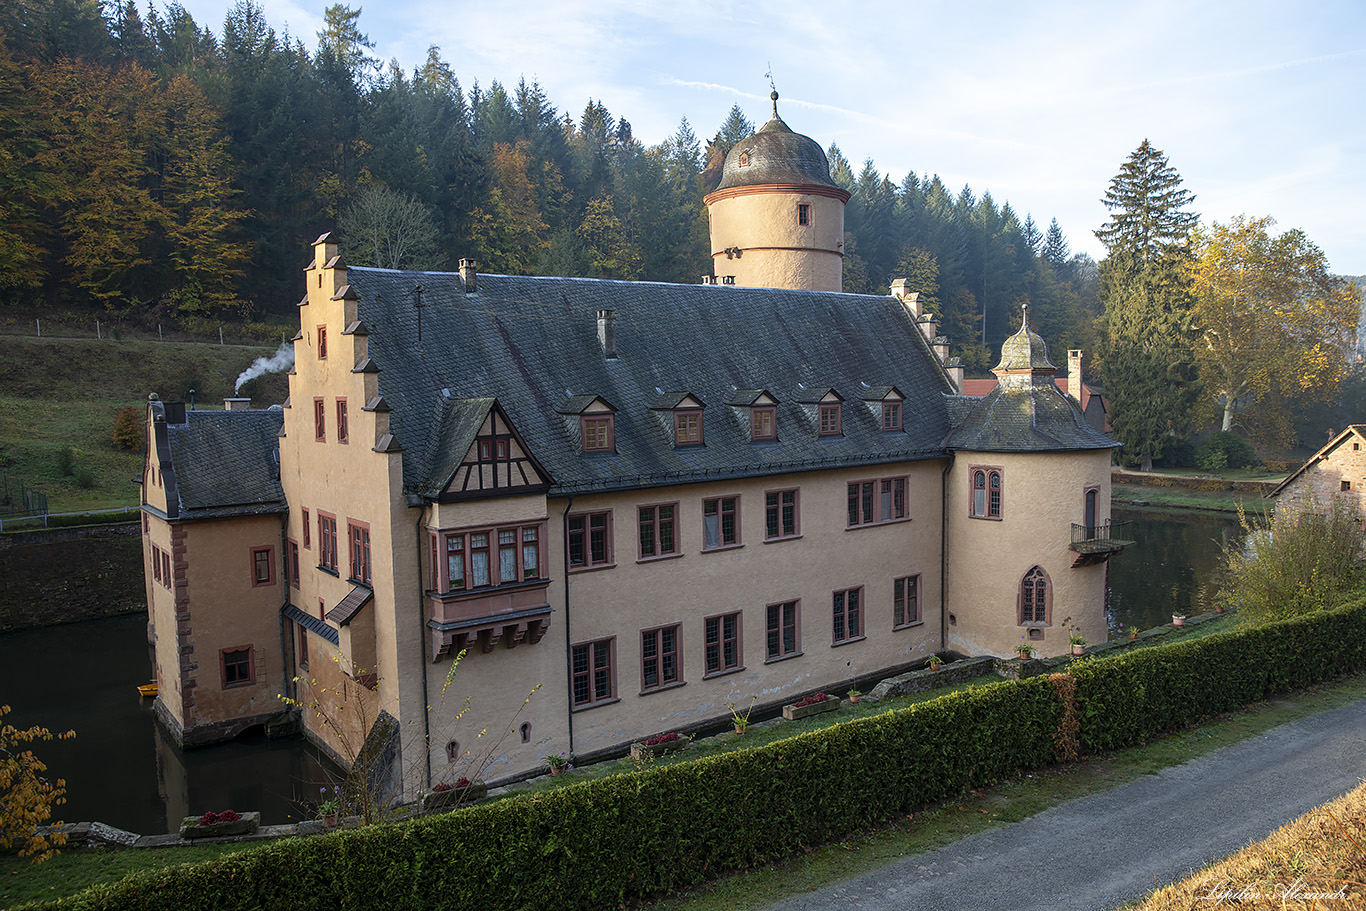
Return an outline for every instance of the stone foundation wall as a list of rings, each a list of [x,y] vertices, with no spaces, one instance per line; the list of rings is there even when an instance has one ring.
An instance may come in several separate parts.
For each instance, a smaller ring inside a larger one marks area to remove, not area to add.
[[[0,535],[0,632],[94,619],[146,609],[140,534],[137,522],[124,524],[43,530]]]

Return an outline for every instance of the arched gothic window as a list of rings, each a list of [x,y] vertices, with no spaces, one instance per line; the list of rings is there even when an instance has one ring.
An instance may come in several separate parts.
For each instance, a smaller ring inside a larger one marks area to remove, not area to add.
[[[1019,624],[1041,623],[1046,624],[1050,622],[1051,608],[1051,584],[1048,576],[1042,568],[1035,564],[1024,576],[1021,582],[1019,596]]]

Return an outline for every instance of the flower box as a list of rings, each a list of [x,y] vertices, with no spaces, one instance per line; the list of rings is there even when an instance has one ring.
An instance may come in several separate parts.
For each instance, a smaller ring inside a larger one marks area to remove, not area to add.
[[[440,790],[424,790],[419,795],[419,807],[421,814],[472,803],[479,801],[487,795],[488,787],[483,780],[475,780],[464,785],[456,785]]]
[[[190,839],[240,836],[255,833],[260,827],[260,812],[253,811],[238,815],[236,819],[213,821],[207,824],[202,823],[204,816],[190,816],[183,819],[179,832],[181,837]],[[215,816],[219,814],[204,814]]]
[[[823,701],[813,701],[806,704],[789,704],[782,707],[783,717],[791,722],[814,715],[835,710],[840,707],[841,702],[837,697],[829,696]]]
[[[673,739],[651,744],[642,742],[632,743],[630,750],[630,755],[633,760],[640,760],[648,757],[653,758],[669,752],[679,751],[686,748],[690,742],[690,737],[680,735]]]

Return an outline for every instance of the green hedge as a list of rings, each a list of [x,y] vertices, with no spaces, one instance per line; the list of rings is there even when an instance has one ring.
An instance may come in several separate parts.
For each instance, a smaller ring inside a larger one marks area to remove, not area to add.
[[[503,800],[407,823],[283,841],[213,862],[139,874],[42,907],[115,911],[270,909],[595,909],[619,905],[783,857],[947,797],[1051,763],[1064,706],[1047,677],[984,686],[746,750]],[[1071,665],[1084,750],[1092,752],[1130,745],[1227,710],[1366,667],[1366,601],[1329,612]]]
[[[1069,672],[1077,680],[1082,749],[1088,753],[1125,747],[1248,704],[1366,668],[1366,600],[1339,608],[1261,626],[1235,630],[1158,648],[1141,649],[1109,658],[1077,663]]]
[[[697,883],[725,871],[744,869],[844,835],[858,828],[1050,762],[1061,704],[1045,678],[985,686],[747,750],[510,799],[408,823],[285,841],[207,864],[131,876],[51,905],[68,909],[386,909],[462,908],[597,909]]]

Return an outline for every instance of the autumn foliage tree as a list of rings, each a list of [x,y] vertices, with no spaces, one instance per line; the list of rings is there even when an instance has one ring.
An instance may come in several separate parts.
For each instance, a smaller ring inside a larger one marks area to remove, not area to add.
[[[1348,366],[1348,356],[1355,338],[1360,304],[1356,286],[1330,273],[1324,253],[1297,228],[1273,236],[1274,219],[1239,215],[1226,224],[1216,223],[1195,233],[1191,273],[1195,297],[1194,317],[1200,335],[1195,354],[1205,383],[1222,412],[1221,429],[1232,430],[1236,422],[1256,438],[1269,445],[1285,445],[1293,438],[1293,414],[1302,407],[1332,399]]]
[[[6,722],[0,724],[0,848],[18,851],[19,855],[40,862],[51,858],[66,841],[65,833],[38,833],[38,827],[51,825],[60,826],[60,821],[52,821],[53,808],[65,803],[65,780],[50,781],[44,774],[48,768],[34,754],[28,745],[37,742],[69,739],[75,736],[74,730],[56,734],[41,726],[19,729]],[[11,712],[11,706],[0,704],[0,720]]]

